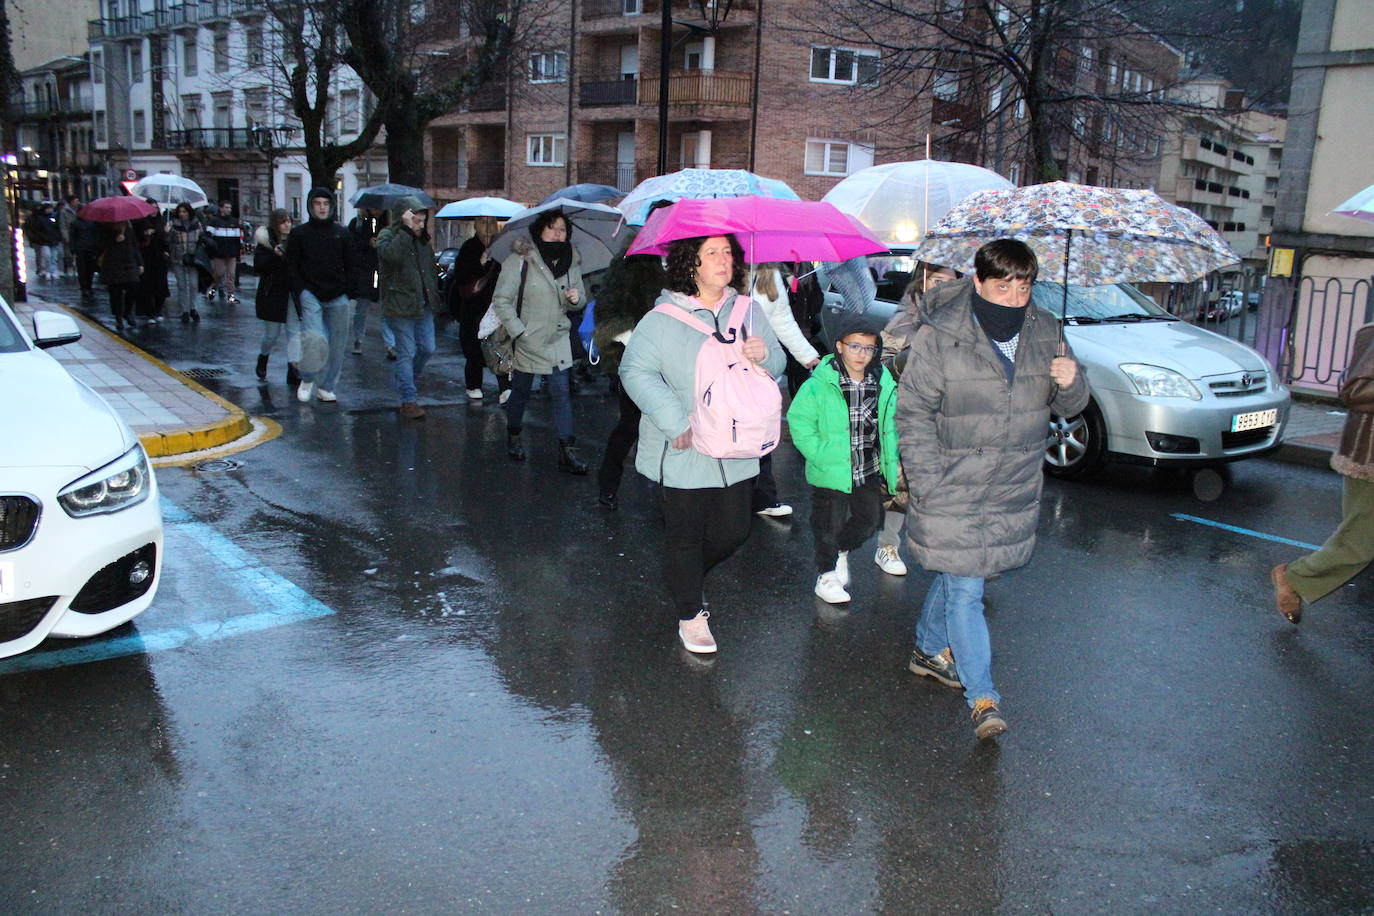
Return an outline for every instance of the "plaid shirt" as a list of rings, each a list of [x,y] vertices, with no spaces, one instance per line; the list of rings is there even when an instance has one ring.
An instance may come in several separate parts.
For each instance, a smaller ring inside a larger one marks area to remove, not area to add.
[[[876,374],[867,372],[856,382],[840,367],[840,387],[848,402],[851,455],[854,485],[859,485],[879,474],[879,465],[877,439],[877,407],[879,388],[879,380]]]

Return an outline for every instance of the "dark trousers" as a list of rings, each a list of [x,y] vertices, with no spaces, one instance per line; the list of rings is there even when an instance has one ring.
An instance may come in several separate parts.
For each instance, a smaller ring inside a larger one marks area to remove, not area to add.
[[[779,503],[776,484],[771,467],[772,452],[762,457],[759,462],[759,473],[755,480],[755,486],[752,498],[752,511],[756,512]]]
[[[728,487],[694,489],[662,488],[665,526],[664,575],[671,600],[680,620],[692,619],[702,608],[704,577],[710,570],[733,554],[748,538],[752,522],[750,507],[753,479],[749,478]]]
[[[139,288],[137,281],[130,283],[106,283],[110,299],[111,311],[115,318],[121,321],[127,319],[133,321]]]
[[[478,389],[482,387],[484,370],[486,366],[478,336],[479,325],[489,303],[482,296],[472,300],[466,300],[460,305],[459,318],[459,335],[460,345],[465,361],[465,388],[470,389]]]
[[[617,493],[622,476],[625,459],[638,438],[641,411],[620,385],[617,389],[619,409],[619,419],[607,441],[603,458],[598,473],[599,491],[601,495],[611,496]]]
[[[93,280],[97,264],[97,258],[96,254],[79,253],[75,255],[80,288],[84,296],[93,293]]]
[[[573,418],[569,378],[570,369],[556,369],[543,376],[552,400],[554,423],[560,442],[570,442],[573,437]],[[511,382],[512,393],[506,406],[508,433],[517,434],[522,431],[524,414],[536,375],[513,370]]]
[[[820,574],[835,569],[839,551],[849,551],[862,545],[882,524],[882,497],[880,479],[876,476],[854,487],[851,493],[813,486],[811,519],[817,568]]]

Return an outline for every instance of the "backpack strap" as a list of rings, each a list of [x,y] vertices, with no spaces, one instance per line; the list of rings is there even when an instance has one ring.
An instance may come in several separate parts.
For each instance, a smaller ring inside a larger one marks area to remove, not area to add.
[[[715,330],[699,318],[673,305],[665,303],[656,306],[651,310],[673,318],[708,336],[714,334]]]

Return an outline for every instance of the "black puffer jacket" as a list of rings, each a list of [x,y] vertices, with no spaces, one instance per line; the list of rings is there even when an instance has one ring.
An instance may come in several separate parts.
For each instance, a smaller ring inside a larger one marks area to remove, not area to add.
[[[354,241],[346,229],[334,220],[332,192],[324,188],[314,188],[309,195],[306,206],[321,196],[331,201],[331,212],[328,218],[321,220],[311,215],[309,220],[293,229],[288,238],[286,257],[292,289],[297,293],[307,290],[322,302],[345,296],[353,296],[356,277]]]
[[[254,269],[259,278],[255,304],[256,317],[260,320],[284,324],[287,317],[287,308],[292,295],[284,256],[277,254],[276,248],[280,240],[274,231],[264,226],[255,231]]]

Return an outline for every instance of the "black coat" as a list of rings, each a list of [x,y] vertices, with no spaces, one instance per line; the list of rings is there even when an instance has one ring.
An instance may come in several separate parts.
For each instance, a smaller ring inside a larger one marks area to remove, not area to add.
[[[382,220],[356,216],[349,223],[348,230],[354,242],[354,251],[356,275],[354,282],[354,293],[357,298],[379,301],[379,259],[377,251],[372,242],[381,231]]]
[[[255,303],[256,316],[261,320],[283,324],[287,318],[287,311],[292,295],[285,257],[276,253],[275,248],[279,241],[275,232],[265,226],[255,231],[254,269],[259,277]]]
[[[321,220],[312,218],[291,231],[288,237],[286,256],[292,290],[297,293],[307,289],[322,302],[342,296],[352,296],[357,276],[354,239],[346,229],[331,219]]]

